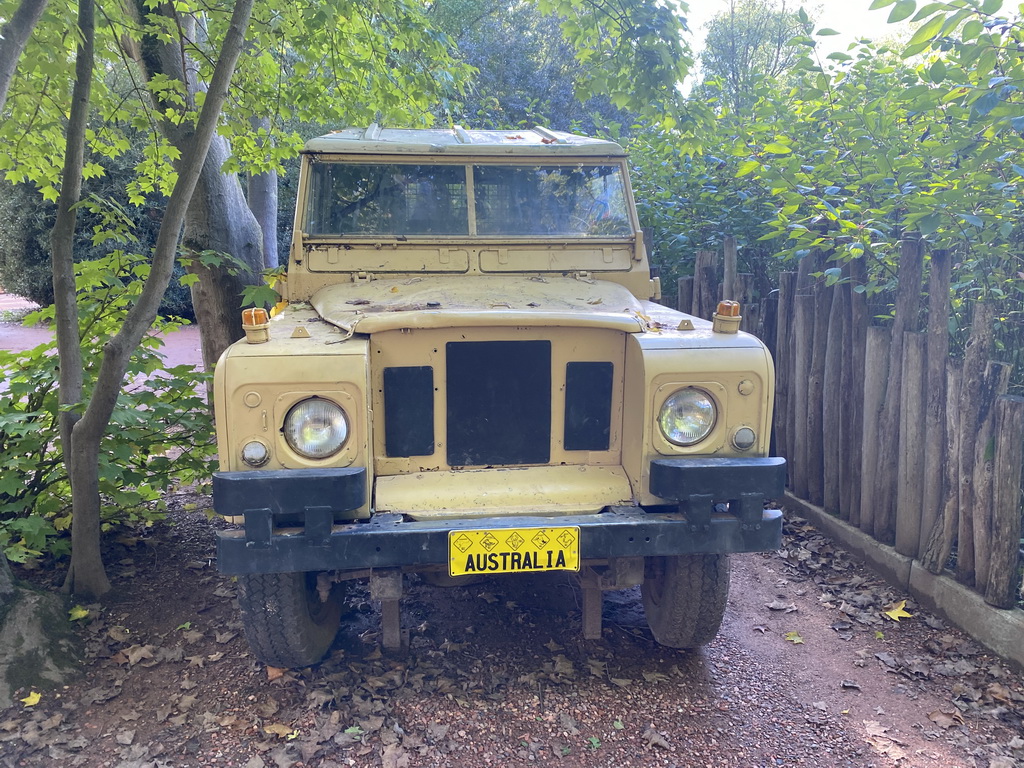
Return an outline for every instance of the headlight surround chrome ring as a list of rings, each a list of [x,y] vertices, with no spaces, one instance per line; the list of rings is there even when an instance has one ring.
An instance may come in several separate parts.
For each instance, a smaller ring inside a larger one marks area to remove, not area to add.
[[[714,399],[704,390],[694,387],[686,387],[673,393],[664,401],[657,422],[665,439],[675,445],[684,447],[693,445],[705,439],[713,430],[717,420],[717,410]]]
[[[310,398],[293,405],[285,417],[282,432],[289,447],[300,456],[310,459],[324,459],[336,454],[345,444],[349,435],[348,419],[343,409],[332,401],[321,398]]]
[[[241,454],[242,459],[246,464],[255,468],[261,467],[268,463],[270,456],[269,449],[262,441],[254,440],[250,440],[243,446]]]

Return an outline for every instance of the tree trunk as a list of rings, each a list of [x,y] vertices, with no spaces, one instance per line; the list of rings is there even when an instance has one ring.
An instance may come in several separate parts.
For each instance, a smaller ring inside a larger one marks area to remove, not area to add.
[[[246,286],[259,282],[263,264],[261,250],[262,232],[247,204],[238,177],[225,175],[220,169],[230,153],[226,140],[215,136],[186,216],[182,244],[183,248],[196,254],[206,251],[231,254],[245,266],[240,272],[235,265],[205,266],[194,257],[188,271],[199,276],[199,280],[191,288],[193,304],[200,327],[203,357],[207,370],[211,370],[226,347],[242,337],[241,322],[242,292]],[[191,129],[187,138],[180,138],[184,147],[193,143]]]
[[[151,327],[172,275],[177,252],[178,235],[185,220],[187,208],[199,181],[225,100],[231,77],[244,43],[244,35],[254,0],[236,0],[231,20],[198,121],[192,134],[194,139],[188,151],[183,153],[177,167],[177,179],[169,200],[154,249],[150,273],[136,302],[128,313],[119,332],[106,344],[95,387],[84,413],[73,429],[74,458],[70,468],[73,498],[73,544],[71,564],[65,586],[76,593],[88,595],[97,591],[90,569],[93,559],[102,565],[99,550],[99,528],[98,459],[101,441],[117,401],[131,353]]]
[[[258,221],[263,237],[262,244],[263,264],[266,269],[273,269],[279,266],[277,235],[278,193],[278,175],[276,171],[269,171],[265,173],[249,176],[247,192],[248,206]]]
[[[263,265],[265,269],[275,269],[279,264],[277,237],[278,223],[278,175],[276,169],[265,173],[249,175],[247,179],[247,196],[248,206],[256,219],[262,233],[262,245]],[[271,125],[268,118],[252,120],[253,129],[268,131]]]
[[[83,392],[83,363],[81,355],[73,256],[73,245],[77,215],[75,206],[80,197],[94,58],[94,0],[80,0],[78,20],[79,43],[76,60],[76,77],[73,91],[57,216],[51,238],[57,343],[60,366],[59,376],[60,428],[64,462],[72,488],[72,557],[64,584],[64,589],[92,599],[110,591],[110,583],[104,568],[100,547],[100,509],[98,483],[98,439],[94,450],[78,444],[76,432]]]
[[[0,603],[3,603],[3,599],[14,592],[15,586],[13,574],[10,569],[10,565],[5,557],[0,556]]]
[[[225,348],[243,336],[240,321],[242,291],[246,286],[256,284],[263,267],[261,247],[263,236],[258,223],[249,209],[238,176],[222,173],[221,168],[231,153],[228,144],[222,137],[214,136],[184,222],[183,246],[193,259],[189,271],[199,276],[199,281],[192,286],[192,299],[201,333],[204,364],[211,369]],[[179,44],[146,37],[135,53],[147,80],[162,76],[184,82],[191,101],[202,88],[193,75],[194,69],[185,70],[186,62]],[[194,151],[197,129],[189,119],[180,122],[162,121],[161,129],[166,137],[184,156]],[[167,16],[187,34],[195,28],[194,20],[177,16],[170,4],[162,4],[150,12],[141,0],[137,0],[137,11],[143,18],[147,12]],[[237,261],[233,264],[200,264],[199,254],[205,251],[228,254]],[[160,109],[178,109],[177,104],[157,103]]]
[[[46,7],[48,0],[22,0],[12,17],[0,30],[0,112],[3,109],[17,63],[33,30]]]

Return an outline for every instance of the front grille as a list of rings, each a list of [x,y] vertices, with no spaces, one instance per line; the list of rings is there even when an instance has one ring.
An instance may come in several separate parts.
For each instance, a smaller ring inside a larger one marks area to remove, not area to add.
[[[566,367],[564,446],[566,450],[605,451],[610,448],[611,406],[613,390],[613,364],[609,362],[569,362]]]
[[[385,452],[388,457],[428,456],[434,454],[434,398],[433,369],[429,366],[385,367],[383,374],[383,391],[385,406]]]
[[[446,346],[447,368],[447,459],[450,466],[472,466],[546,464],[550,459],[551,425],[551,342],[546,340],[525,341],[449,342]]]

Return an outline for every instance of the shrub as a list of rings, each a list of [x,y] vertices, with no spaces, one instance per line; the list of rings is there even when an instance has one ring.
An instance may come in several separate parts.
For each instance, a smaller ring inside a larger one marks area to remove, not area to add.
[[[160,320],[133,356],[102,450],[99,469],[104,531],[119,525],[154,522],[165,512],[164,494],[176,486],[208,478],[215,449],[212,422],[204,395],[211,376],[190,366],[165,367],[159,334],[182,327],[179,321]],[[70,541],[65,535],[71,524],[70,488],[64,466],[58,423],[58,360],[54,341],[23,352],[0,352],[0,370],[4,383],[0,398],[0,461],[6,470],[0,476],[0,547],[9,559],[20,562],[45,554],[65,555]],[[140,257],[116,251],[108,257],[81,263],[78,269],[78,298],[87,395],[91,390],[102,359],[104,344],[117,332],[141,284],[149,266]],[[46,308],[25,318],[27,325],[53,321],[53,308]]]

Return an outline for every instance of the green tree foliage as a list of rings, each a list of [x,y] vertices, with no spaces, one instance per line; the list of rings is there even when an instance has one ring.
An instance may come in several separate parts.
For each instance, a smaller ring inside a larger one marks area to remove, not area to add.
[[[103,442],[99,470],[103,528],[151,522],[160,518],[165,507],[165,494],[179,486],[207,481],[215,452],[212,423],[203,394],[212,377],[189,366],[167,367],[160,351],[163,343],[158,335],[147,335],[132,357],[128,370],[128,385],[120,395]],[[70,487],[64,465],[58,425],[57,360],[54,341],[23,352],[0,352],[0,374],[6,385],[0,396],[0,461],[6,469],[0,480],[0,550],[10,559],[21,562],[45,554],[60,555],[68,552],[67,530],[71,522]],[[103,347],[120,328],[149,268],[142,257],[117,251],[109,256],[80,264],[77,275],[80,327],[83,340],[87,395],[93,391]],[[52,322],[53,309],[44,309],[27,318],[27,323]],[[161,333],[173,332],[180,323],[160,320],[154,328]]]
[[[868,43],[819,57],[816,35],[796,38],[805,52],[790,74],[791,88],[758,88],[745,120],[717,119],[705,140],[706,152],[695,155],[646,146],[634,154],[642,160],[640,188],[654,200],[684,199],[671,218],[665,205],[647,206],[645,215],[665,230],[674,223],[678,232],[715,233],[714,207],[725,205],[730,229],[748,249],[766,247],[779,259],[794,259],[817,247],[834,255],[822,278],[829,282],[839,281],[843,260],[863,259],[869,280],[855,289],[878,295],[883,305],[893,286],[900,238],[911,234],[923,238],[930,248],[947,248],[954,254],[954,338],[961,341],[967,303],[985,297],[999,306],[997,336],[1004,358],[1015,362],[1017,386],[1024,382],[1024,272],[1021,220],[1024,182],[1024,25],[1001,14],[999,0],[960,0],[918,8],[913,0],[876,0],[876,6],[892,6],[891,20],[914,19],[920,24],[903,52]],[[668,248],[665,257],[682,272],[692,255]],[[684,140],[667,137],[678,148]]]
[[[787,7],[785,0],[778,4],[772,0],[730,0],[728,10],[712,19],[707,25],[704,50],[700,54],[702,81],[697,93],[704,98],[715,99],[735,113],[742,113],[756,101],[759,87],[773,87],[766,79],[777,79],[789,72],[801,56],[801,48],[792,41],[800,34],[808,32],[808,18]]]
[[[0,219],[6,223],[0,230],[0,283],[7,291],[30,299],[43,306],[49,306],[53,300],[49,237],[56,217],[56,205],[40,197],[38,190],[26,183],[15,185],[0,180]],[[151,193],[141,205],[134,205],[127,200],[125,185],[134,174],[129,155],[103,162],[118,166],[83,184],[83,193],[87,201],[80,214],[81,225],[76,235],[74,251],[77,260],[91,260],[110,255],[117,246],[106,237],[104,223],[111,215],[129,221],[135,251],[147,252],[155,241],[163,210],[163,199]],[[188,286],[175,282],[170,287],[161,305],[161,315],[195,320]],[[184,268],[178,267],[176,276],[184,275]]]
[[[299,121],[313,121],[321,125],[365,124],[377,120],[393,124],[424,125],[432,121],[432,107],[455,97],[469,70],[453,58],[450,40],[430,25],[424,5],[410,0],[374,0],[370,2],[302,0],[288,4],[262,3],[258,5],[219,131],[231,140],[234,156],[228,172],[244,167],[258,172],[295,155],[304,137],[293,129]],[[101,65],[91,93],[94,110],[87,138],[91,159],[84,168],[86,181],[105,173],[99,157],[121,157],[137,147],[136,177],[126,184],[131,202],[141,204],[149,193],[169,194],[174,178],[172,163],[180,156],[159,131],[159,119],[196,120],[197,111],[153,112],[153,100],[179,107],[188,101],[181,82],[165,78],[143,84],[129,59],[140,52],[130,42],[151,34],[165,41],[181,41],[181,31],[172,19],[149,12],[137,19],[122,5],[105,6],[97,21],[97,59]],[[49,5],[19,63],[0,125],[0,172],[11,182],[32,182],[48,200],[55,200],[62,157],[53,148],[62,146],[76,42],[73,4]],[[212,55],[224,33],[232,10],[230,1],[207,3],[182,2],[174,4],[181,17],[200,17],[203,34],[181,46],[197,68],[199,81],[207,82],[216,62]],[[18,3],[14,0],[0,0],[0,18],[9,17]],[[252,118],[269,118],[268,127],[253,131]]]
[[[472,127],[500,129],[542,125],[559,130],[574,130],[590,134],[633,124],[633,114],[612,106],[608,94],[598,94],[584,100],[577,96],[578,87],[586,78],[585,69],[575,56],[575,49],[562,35],[559,17],[541,14],[535,3],[515,0],[444,0],[435,4],[432,13],[435,22],[453,37],[461,59],[475,69],[459,110],[452,115],[453,120]]]
[[[634,111],[646,124],[671,129],[684,120],[679,88],[692,64],[692,57],[682,38],[687,4],[674,0],[654,3],[637,0],[612,4],[585,0],[534,0],[541,12],[559,17],[562,34],[574,47],[582,76],[576,86],[577,95],[584,100],[599,94],[608,94],[613,106]]]

